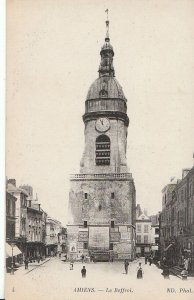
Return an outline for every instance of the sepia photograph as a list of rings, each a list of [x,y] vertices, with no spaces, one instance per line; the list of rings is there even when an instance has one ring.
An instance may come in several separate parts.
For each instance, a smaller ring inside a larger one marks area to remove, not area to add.
[[[194,299],[194,84],[194,0],[72,0],[6,0],[6,72],[5,193],[5,300],[57,300],[130,299],[138,300],[167,299]]]

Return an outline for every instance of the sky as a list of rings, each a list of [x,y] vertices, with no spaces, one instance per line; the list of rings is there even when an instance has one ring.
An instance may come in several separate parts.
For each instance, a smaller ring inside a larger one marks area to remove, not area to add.
[[[8,178],[15,178],[18,186],[24,184],[32,185],[43,208],[53,217],[59,220],[65,225],[67,220],[67,210],[69,191],[69,174],[78,173],[84,144],[84,124],[82,120],[87,92],[91,84],[98,76],[98,68],[100,61],[100,50],[105,38],[105,10],[109,8],[110,32],[110,41],[114,49],[114,65],[116,78],[123,88],[127,100],[129,120],[127,155],[129,170],[133,175],[136,188],[136,201],[152,215],[161,210],[162,188],[169,182],[171,177],[181,178],[182,169],[193,167],[194,137],[194,87],[193,83],[194,73],[194,2],[182,0],[171,1],[167,0],[121,0],[117,1],[57,0],[27,0],[7,0],[7,26],[6,123],[6,174]]]

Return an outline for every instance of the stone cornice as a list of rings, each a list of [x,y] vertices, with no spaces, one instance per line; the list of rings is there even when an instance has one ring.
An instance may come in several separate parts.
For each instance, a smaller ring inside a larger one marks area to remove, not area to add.
[[[92,112],[86,113],[83,115],[83,119],[84,123],[91,120],[95,120],[100,117],[106,117],[110,119],[116,119],[124,121],[125,125],[128,126],[129,124],[129,120],[128,115],[122,112],[116,111],[99,111],[97,112]]]
[[[133,181],[133,178],[131,173],[112,173],[94,174],[84,174],[80,173],[78,174],[71,174],[70,176],[70,180],[73,181],[84,181],[84,180],[88,181],[93,180],[91,181],[98,180],[96,181],[103,180],[101,181],[110,180],[116,180],[129,181]]]

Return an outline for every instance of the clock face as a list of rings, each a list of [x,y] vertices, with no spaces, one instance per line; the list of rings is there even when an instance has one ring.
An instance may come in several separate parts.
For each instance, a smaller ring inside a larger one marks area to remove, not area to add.
[[[110,126],[110,122],[109,122],[108,118],[100,117],[102,118],[97,119],[96,124],[96,130],[101,132],[105,132],[105,131],[109,130]]]

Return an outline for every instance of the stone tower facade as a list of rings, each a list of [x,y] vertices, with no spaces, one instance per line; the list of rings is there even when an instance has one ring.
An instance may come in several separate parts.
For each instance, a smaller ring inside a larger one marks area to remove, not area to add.
[[[100,51],[101,60],[98,72],[99,76],[92,84],[89,89],[85,103],[85,112],[83,119],[85,126],[85,145],[83,154],[80,165],[80,173],[71,175],[71,187],[69,195],[69,202],[67,232],[68,248],[68,255],[70,259],[79,259],[83,254],[88,255],[96,260],[134,259],[135,253],[135,188],[132,176],[128,171],[126,156],[127,140],[127,131],[129,123],[129,119],[127,115],[127,100],[120,85],[116,79],[113,64],[114,51],[110,43],[109,34],[109,20],[106,21],[107,30],[105,42]]]

